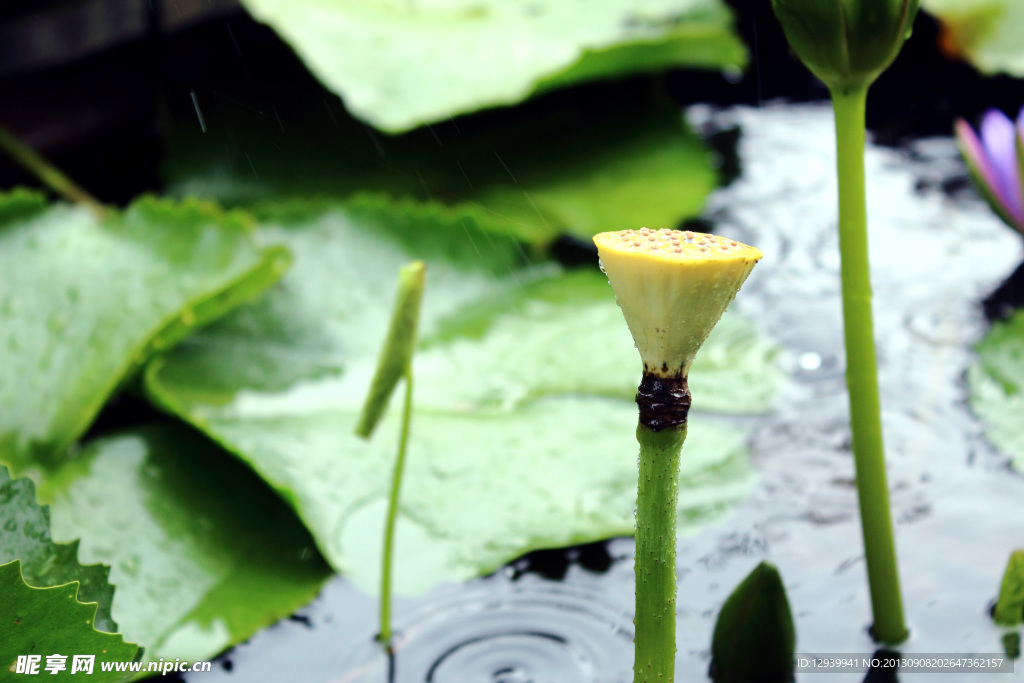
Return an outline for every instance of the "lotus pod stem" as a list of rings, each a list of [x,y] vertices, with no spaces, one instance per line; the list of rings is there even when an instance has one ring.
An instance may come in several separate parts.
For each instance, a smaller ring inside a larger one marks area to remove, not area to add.
[[[757,249],[723,237],[689,231],[644,229],[600,233],[594,237],[601,261],[642,359],[643,373],[636,399],[640,411],[636,437],[640,445],[635,564],[636,593],[634,683],[653,681],[668,683],[674,680],[676,596],[676,535],[680,455],[687,431],[687,421],[691,400],[686,378],[695,355],[762,255]]]

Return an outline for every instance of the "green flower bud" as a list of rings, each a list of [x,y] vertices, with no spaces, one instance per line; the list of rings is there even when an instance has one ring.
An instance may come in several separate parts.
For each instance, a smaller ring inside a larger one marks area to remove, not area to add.
[[[893,61],[909,34],[921,0],[772,0],[772,7],[785,32],[788,42],[802,62],[833,92],[847,92],[867,88]]]
[[[994,620],[999,624],[1005,626],[1016,626],[1024,620],[1024,550],[1017,550],[1012,553],[1002,581],[1000,591],[993,615]]]
[[[739,584],[721,608],[713,633],[712,656],[709,675],[715,683],[788,683],[794,680],[794,656],[796,640],[795,628],[785,589],[778,571],[772,564],[763,561]]]

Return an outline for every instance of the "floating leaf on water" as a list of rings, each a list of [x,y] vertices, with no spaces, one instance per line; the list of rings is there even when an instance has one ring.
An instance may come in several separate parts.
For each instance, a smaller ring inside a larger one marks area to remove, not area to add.
[[[1020,429],[1021,417],[1024,412],[1024,311],[1019,311],[1008,320],[995,324],[987,336],[977,346],[978,362],[967,371],[971,395],[971,406],[987,425],[986,435],[999,448],[1014,458],[1015,464],[1019,469],[1024,463],[1024,430]]]

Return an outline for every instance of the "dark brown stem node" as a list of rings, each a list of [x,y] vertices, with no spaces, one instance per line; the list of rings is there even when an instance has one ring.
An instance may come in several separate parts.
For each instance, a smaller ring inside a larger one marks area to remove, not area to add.
[[[639,407],[639,420],[642,425],[656,432],[666,428],[685,424],[691,404],[691,399],[686,377],[661,377],[645,372],[636,395],[636,401]]]

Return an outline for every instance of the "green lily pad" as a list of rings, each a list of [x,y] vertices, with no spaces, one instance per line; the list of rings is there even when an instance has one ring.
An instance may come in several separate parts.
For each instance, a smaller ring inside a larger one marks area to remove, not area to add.
[[[1018,0],[922,0],[921,6],[939,19],[944,27],[940,41],[947,52],[966,58],[985,74],[1005,73],[1017,77],[1024,77],[1024,5]]]
[[[182,126],[165,169],[172,194],[208,197],[230,204],[248,205],[273,195],[347,197],[367,190],[402,198],[442,202],[474,218],[475,223],[489,232],[511,235],[541,247],[565,232],[587,239],[598,232],[630,226],[674,227],[681,219],[699,214],[706,198],[718,183],[709,151],[685,123],[678,108],[651,95],[651,84],[639,83],[582,98],[558,98],[530,104],[515,110],[436,126],[393,138],[372,135],[359,121],[326,110],[319,96],[287,113],[288,128],[271,127],[264,118],[224,101],[204,108],[209,133],[203,134]]]
[[[92,655],[94,659],[88,680],[112,683],[131,679],[132,673],[102,671],[102,662],[133,662],[140,650],[137,645],[125,642],[121,635],[97,631],[93,623],[96,605],[79,602],[76,597],[79,588],[76,582],[45,588],[30,587],[22,577],[20,560],[0,565],[0,628],[3,634],[3,651],[0,655],[0,670],[8,670],[14,675],[58,675],[58,680],[69,680],[72,675],[87,675],[80,672],[71,675],[75,655]],[[18,657],[40,655],[33,670],[18,672]],[[59,668],[52,672],[46,668],[50,663]]]
[[[384,419],[369,444],[353,434],[390,311],[398,267],[414,257],[428,262],[422,326],[424,341],[414,363],[416,382],[415,411],[398,530],[395,587],[400,592],[416,592],[443,580],[461,580],[491,570],[529,550],[598,540],[631,532],[636,485],[635,392],[641,365],[610,289],[598,273],[561,274],[552,266],[504,272],[486,265],[514,258],[500,243],[465,235],[469,224],[442,213],[364,203],[353,206],[340,205],[264,228],[294,252],[297,266],[261,302],[240,309],[149,365],[144,385],[154,401],[197,426],[247,462],[294,505],[329,561],[369,590],[374,590],[388,479],[396,443],[396,414]],[[739,430],[695,418],[686,446],[680,511],[685,525],[706,521],[745,494],[752,479]],[[727,338],[707,342],[710,381],[700,380],[700,356],[692,374],[697,406],[714,406],[716,395],[756,399],[743,405],[747,410],[764,409],[770,394],[772,345],[756,339],[748,324],[726,322]],[[387,231],[411,221],[420,227],[398,244]],[[282,344],[278,330],[302,330],[302,338]],[[722,345],[733,345],[729,364],[718,360]],[[741,368],[750,365],[765,371],[751,375]]]
[[[284,38],[325,86],[344,98],[347,108],[360,118],[385,131],[398,132],[483,108],[518,103],[537,90],[563,84],[678,66],[712,67],[739,66],[746,60],[745,48],[731,30],[732,14],[720,0],[596,0],[584,4],[562,0],[539,0],[528,3],[510,3],[497,0],[454,0],[444,3],[406,5],[375,0],[351,4],[314,0],[298,4],[279,0],[245,0],[243,4],[255,18],[273,27]]]
[[[967,371],[971,393],[971,406],[987,425],[987,437],[999,448],[1013,457],[1018,468],[1024,467],[1024,431],[1020,430],[1021,416],[1024,412],[1024,311],[1018,311],[1010,320],[995,324],[990,332],[977,346],[979,361]]]
[[[330,573],[295,514],[246,467],[191,430],[175,424],[143,428],[90,442],[78,457],[48,475],[40,488],[40,495],[51,504],[55,537],[80,537],[80,555],[86,560],[107,563],[118,593],[113,612],[124,635],[147,645],[146,659],[208,660],[221,651],[291,613],[314,598]]]
[[[40,195],[17,191],[0,197],[0,381],[0,461],[23,465],[33,458],[48,459],[60,453],[84,432],[104,403],[130,375],[156,351],[168,348],[193,330],[256,295],[280,277],[290,261],[281,247],[260,248],[247,219],[239,214],[222,212],[211,205],[192,201],[179,204],[147,198],[101,220],[84,208],[62,204],[48,205]]]
[[[54,543],[51,536],[49,508],[38,504],[34,482],[28,478],[12,479],[5,467],[0,466],[0,564],[6,564],[15,560],[21,560],[21,571],[25,582],[35,587],[49,587],[79,582],[78,597],[82,602],[98,603],[94,623],[98,630],[114,633],[119,629],[111,617],[111,606],[115,588],[108,583],[109,567],[99,564],[84,566],[78,562],[78,540],[65,544]]]

